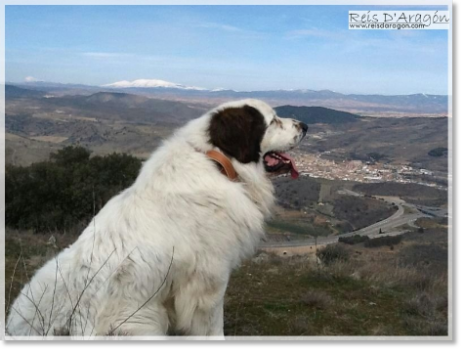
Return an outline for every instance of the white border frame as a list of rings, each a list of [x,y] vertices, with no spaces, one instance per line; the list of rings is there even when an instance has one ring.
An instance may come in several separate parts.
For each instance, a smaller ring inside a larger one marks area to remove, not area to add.
[[[261,337],[246,336],[238,337],[227,337],[226,340],[284,341],[377,341],[381,340],[394,341],[440,341],[447,342],[452,341],[455,334],[454,301],[455,292],[453,264],[457,264],[454,259],[455,249],[454,245],[455,241],[454,233],[455,221],[453,210],[455,205],[453,180],[455,176],[453,166],[455,122],[453,98],[453,40],[455,28],[453,24],[453,4],[451,0],[353,0],[349,1],[343,0],[286,0],[238,0],[234,1],[220,0],[204,0],[200,1],[176,0],[171,1],[153,0],[24,0],[0,0],[0,36],[1,40],[0,51],[0,158],[1,175],[0,180],[0,240],[4,243],[0,247],[1,262],[0,273],[0,299],[5,300],[5,158],[5,18],[5,6],[12,5],[219,5],[344,5],[385,5],[408,6],[413,5],[417,6],[436,5],[447,6],[451,18],[448,39],[448,107],[449,114],[448,123],[448,167],[450,179],[448,188],[449,238],[449,314],[448,318],[449,328],[449,336],[386,336],[382,337],[372,336],[309,336],[305,337],[291,336],[273,337],[275,336]],[[59,342],[59,341],[84,340],[88,342],[105,340],[103,341],[166,340],[179,341],[218,340],[217,338],[195,337],[149,337],[145,338],[137,337],[120,337],[116,338],[96,337],[90,339],[62,337],[49,337],[45,338],[29,337],[11,337],[5,336],[4,323],[5,323],[4,308],[0,308],[0,336],[6,340],[41,340]]]

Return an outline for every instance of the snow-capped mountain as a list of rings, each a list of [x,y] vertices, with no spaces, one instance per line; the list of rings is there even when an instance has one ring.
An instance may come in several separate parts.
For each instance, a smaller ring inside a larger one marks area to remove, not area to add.
[[[189,86],[157,79],[139,79],[132,81],[125,80],[101,86],[96,86],[77,84],[65,84],[27,79],[27,81],[13,84],[20,87],[44,91],[55,96],[87,94],[99,92],[121,93],[141,95],[168,100],[190,100],[196,102],[204,102],[210,104],[215,104],[232,100],[252,98],[261,99],[273,105],[318,106],[371,116],[437,116],[448,115],[448,95],[431,95],[422,93],[406,95],[354,94],[344,94],[329,90],[294,89],[286,90],[274,90],[240,91],[223,88],[213,88],[209,89],[193,86]]]
[[[175,83],[157,79],[136,79],[138,80],[129,81],[125,80],[103,85],[103,87],[120,88],[165,88],[189,90],[208,90],[200,87],[191,86],[187,86],[180,84]]]

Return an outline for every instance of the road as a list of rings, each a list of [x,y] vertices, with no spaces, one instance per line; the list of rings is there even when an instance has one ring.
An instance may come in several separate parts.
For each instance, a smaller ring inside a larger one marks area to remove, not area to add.
[[[408,231],[405,230],[393,229],[406,224],[416,227],[415,220],[421,217],[431,217],[419,211],[413,213],[405,214],[405,210],[403,206],[406,203],[396,198],[383,198],[385,201],[392,202],[398,206],[398,210],[388,218],[356,231],[335,236],[321,237],[300,241],[276,242],[264,242],[260,244],[261,248],[295,247],[321,245],[326,245],[338,242],[338,237],[348,237],[356,235],[367,236],[372,238],[384,235],[394,236],[403,234]],[[378,234],[381,228],[382,234]],[[409,205],[411,207],[415,206]]]

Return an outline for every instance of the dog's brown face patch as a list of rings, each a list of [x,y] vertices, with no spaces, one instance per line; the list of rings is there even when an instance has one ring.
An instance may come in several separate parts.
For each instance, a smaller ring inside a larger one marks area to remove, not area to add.
[[[238,108],[227,108],[214,114],[212,117],[209,129],[210,138],[210,142],[215,146],[222,150],[227,155],[236,159],[241,163],[258,162],[261,150],[260,145],[266,130],[266,123],[262,114],[256,109],[250,106],[246,105]]]

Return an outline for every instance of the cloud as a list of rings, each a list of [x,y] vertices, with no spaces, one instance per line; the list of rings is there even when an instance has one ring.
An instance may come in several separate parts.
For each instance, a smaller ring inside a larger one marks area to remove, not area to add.
[[[123,53],[105,52],[85,52],[81,54],[83,55],[83,56],[95,58],[115,58],[132,56],[132,54]]]
[[[24,81],[27,82],[36,82],[40,81],[40,80],[32,76],[28,76],[24,78]]]
[[[291,38],[301,38],[312,37],[319,38],[332,39],[337,40],[345,38],[345,34],[338,31],[332,31],[316,29],[300,29],[298,30],[294,30],[287,33],[287,35]]]
[[[229,25],[217,23],[204,23],[199,26],[199,27],[203,28],[218,29],[229,32],[242,32],[243,30],[241,28]]]

